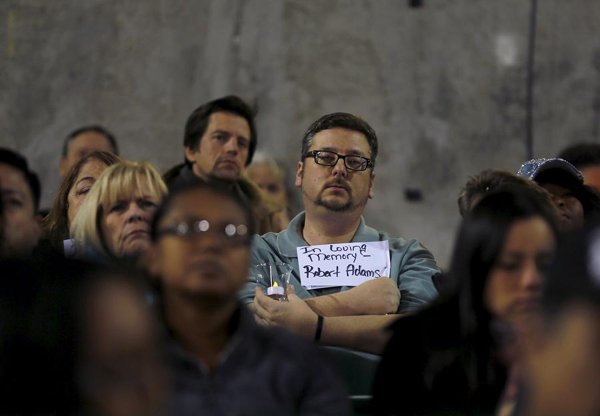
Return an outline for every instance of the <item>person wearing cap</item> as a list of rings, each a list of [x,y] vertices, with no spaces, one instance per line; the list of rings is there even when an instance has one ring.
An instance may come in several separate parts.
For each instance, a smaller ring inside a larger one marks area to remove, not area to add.
[[[3,230],[0,241],[0,258],[29,258],[41,235],[40,218],[38,214],[40,195],[40,185],[37,175],[29,170],[28,163],[22,155],[5,148],[0,148],[0,192],[3,208]]]
[[[582,228],[585,221],[598,215],[600,211],[600,195],[591,186],[585,185],[581,172],[570,163],[563,159],[557,158],[540,158],[531,160],[523,164],[517,173],[517,175],[533,180],[552,195],[553,202],[559,210],[561,231],[572,231]]]
[[[600,415],[600,227],[595,223],[578,233],[566,237],[559,244],[555,262],[547,274],[542,292],[540,325],[526,341],[529,354],[526,364],[526,383],[523,387],[517,415],[552,415],[557,416]]]

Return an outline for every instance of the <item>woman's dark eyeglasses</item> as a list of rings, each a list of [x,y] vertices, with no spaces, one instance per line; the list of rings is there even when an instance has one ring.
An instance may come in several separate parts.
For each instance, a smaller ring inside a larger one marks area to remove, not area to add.
[[[201,236],[205,235],[209,232],[214,233],[216,239],[219,243],[231,245],[241,245],[250,243],[250,236],[246,225],[225,224],[221,225],[212,225],[206,220],[200,220],[189,223],[184,221],[178,222],[157,231],[157,237],[161,237],[165,235],[172,235],[188,239],[192,239]]]
[[[342,155],[331,151],[319,150],[314,150],[305,154],[304,157],[313,157],[317,164],[325,166],[335,166],[340,158],[343,159],[345,167],[349,170],[356,171],[364,171],[369,167],[373,166],[371,159],[356,155]]]

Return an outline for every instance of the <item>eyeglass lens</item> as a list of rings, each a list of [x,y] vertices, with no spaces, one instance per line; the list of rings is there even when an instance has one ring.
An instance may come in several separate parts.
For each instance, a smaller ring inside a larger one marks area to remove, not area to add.
[[[314,153],[316,163],[328,166],[336,165],[339,159],[342,158],[344,162],[346,168],[352,170],[366,170],[368,163],[368,159],[360,156],[352,155],[341,155],[334,152],[328,151],[318,151]]]

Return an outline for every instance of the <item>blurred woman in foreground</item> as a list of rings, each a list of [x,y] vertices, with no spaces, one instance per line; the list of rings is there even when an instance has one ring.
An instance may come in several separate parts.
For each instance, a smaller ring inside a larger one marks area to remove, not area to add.
[[[16,261],[0,261],[3,277],[0,281],[0,386],[2,393],[0,415],[86,415],[109,416],[150,416],[167,414],[165,407],[169,387],[166,370],[160,357],[159,333],[155,318],[145,304],[143,287],[129,271],[100,268],[56,256],[41,267]]]
[[[514,359],[513,348],[519,335],[528,330],[528,325],[538,310],[543,271],[551,262],[558,234],[556,212],[547,199],[539,198],[535,193],[501,192],[484,197],[464,220],[459,231],[449,275],[453,287],[442,297],[416,315],[400,318],[393,326],[394,333],[384,353],[374,388],[374,397],[377,413],[384,415],[407,414],[494,414],[502,394],[512,396],[512,383],[507,383]]]
[[[74,240],[75,250],[78,256],[102,262],[135,261],[142,256],[150,244],[150,222],[157,207],[167,190],[163,181],[156,169],[146,162],[131,162],[125,161],[116,164],[105,170],[89,193],[71,227],[71,236]]]
[[[523,385],[516,415],[537,416],[587,416],[600,414],[600,236],[600,224],[595,223],[578,233],[572,234],[561,240],[557,253],[556,260],[547,276],[542,293],[541,308],[541,319],[530,337],[525,340],[527,355],[525,359]]]

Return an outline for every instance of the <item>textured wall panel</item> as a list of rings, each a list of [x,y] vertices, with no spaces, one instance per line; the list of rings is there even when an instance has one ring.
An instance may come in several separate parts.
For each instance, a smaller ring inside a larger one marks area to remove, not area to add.
[[[44,202],[48,206],[58,185],[57,167],[63,137],[78,125],[101,122],[117,134],[124,158],[151,160],[161,171],[182,160],[182,127],[189,112],[201,102],[233,92],[258,105],[259,149],[272,151],[295,169],[303,130],[320,115],[335,111],[349,111],[365,117],[381,136],[375,196],[365,212],[369,223],[398,236],[419,238],[446,265],[458,220],[455,197],[468,176],[492,166],[515,171],[526,156],[525,137],[527,60],[531,1],[522,0],[423,0],[423,8],[408,8],[408,1],[392,0],[151,0],[139,1],[93,0],[79,1],[5,0],[0,3],[0,126],[0,144],[24,152],[43,178]],[[535,57],[534,151],[537,156],[550,156],[574,140],[600,140],[600,55],[599,36],[600,2],[593,0],[539,0]],[[404,196],[406,188],[421,190],[423,201],[410,203]]]

